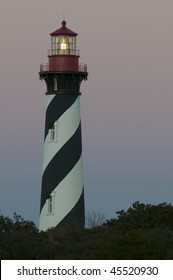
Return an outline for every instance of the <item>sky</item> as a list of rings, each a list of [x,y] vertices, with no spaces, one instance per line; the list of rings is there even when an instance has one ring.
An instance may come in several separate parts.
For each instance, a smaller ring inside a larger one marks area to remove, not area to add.
[[[172,28],[173,24],[173,0],[112,0],[102,1],[66,0],[62,1],[52,0],[14,0],[1,0],[0,5],[0,149],[0,210],[3,215],[12,217],[15,211],[26,219],[32,220],[38,225],[40,201],[43,152],[43,144],[45,113],[45,95],[46,87],[43,81],[39,81],[39,64],[47,62],[47,51],[50,47],[50,38],[49,34],[60,27],[64,17],[67,22],[67,27],[78,33],[77,44],[80,51],[80,62],[88,64],[89,80],[82,83],[81,108],[85,194],[85,205],[86,213],[94,211],[103,213],[107,219],[114,217],[116,211],[130,207],[133,202],[138,201],[145,203],[157,204],[162,202],[173,203],[173,42]]]

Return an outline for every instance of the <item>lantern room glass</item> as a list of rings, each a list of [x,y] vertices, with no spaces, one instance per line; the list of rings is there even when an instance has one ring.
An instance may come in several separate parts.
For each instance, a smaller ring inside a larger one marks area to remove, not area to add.
[[[58,36],[52,36],[51,47],[51,51],[52,55],[76,55],[76,37],[74,36],[64,35],[60,35]]]

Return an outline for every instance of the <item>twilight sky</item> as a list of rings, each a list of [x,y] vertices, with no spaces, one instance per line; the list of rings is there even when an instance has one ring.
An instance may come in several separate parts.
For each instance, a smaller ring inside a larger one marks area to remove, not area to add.
[[[46,87],[43,81],[39,81],[39,64],[47,61],[47,51],[50,47],[50,38],[49,33],[59,28],[64,15],[67,22],[67,27],[78,33],[77,41],[81,56],[80,61],[88,64],[89,75],[88,81],[82,83],[81,110],[83,141],[83,153],[86,212],[94,210],[103,212],[107,218],[113,218],[115,211],[126,209],[135,201],[155,204],[164,202],[173,203],[173,42],[173,0],[109,0],[105,1],[95,0],[66,0],[62,1],[54,0],[14,0],[0,0],[0,34],[1,38],[0,53],[0,206],[2,214],[12,216],[14,211],[38,224],[41,186],[43,142],[45,110],[45,95]]]

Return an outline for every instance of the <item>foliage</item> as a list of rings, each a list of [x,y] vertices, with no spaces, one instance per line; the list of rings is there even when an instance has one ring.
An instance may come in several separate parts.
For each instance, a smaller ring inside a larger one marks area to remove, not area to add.
[[[4,216],[0,216],[0,259],[7,259],[65,259],[142,259],[173,259],[173,205],[164,203],[157,205],[153,205],[136,202],[126,211],[122,210],[117,212],[117,217],[107,221],[103,224],[99,226],[94,224],[94,228],[88,228],[84,229],[76,226],[63,228],[50,229],[46,232],[39,232],[33,222],[24,220],[21,216],[15,213],[13,219]]]
[[[122,230],[137,229],[137,228],[144,229],[159,228],[163,228],[168,227],[173,230],[173,206],[170,204],[164,203],[166,202],[156,205],[146,204],[146,205],[137,201],[137,202],[133,203],[132,206],[126,212],[123,210],[116,212],[118,217],[116,218],[118,219],[112,219],[109,221],[107,221],[106,225],[113,226],[114,226],[118,229]]]
[[[37,231],[37,229],[35,225],[32,221],[25,220],[19,215],[15,212],[14,211],[13,219],[8,218],[10,217],[4,217],[2,214],[0,217],[0,232],[14,231],[18,230],[22,230]]]

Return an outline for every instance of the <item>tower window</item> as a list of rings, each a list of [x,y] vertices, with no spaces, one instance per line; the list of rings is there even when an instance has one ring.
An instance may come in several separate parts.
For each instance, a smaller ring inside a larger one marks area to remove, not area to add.
[[[54,91],[57,91],[58,89],[57,78],[54,78]]]
[[[50,137],[50,142],[56,142],[57,140],[57,123],[56,122],[50,125],[49,133]]]
[[[54,141],[55,139],[55,125],[54,123],[51,129],[51,140]]]
[[[53,197],[51,194],[50,197],[48,199],[48,214],[52,214],[53,212]]]

